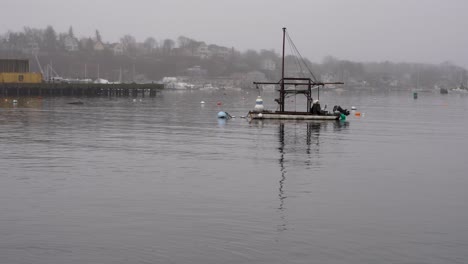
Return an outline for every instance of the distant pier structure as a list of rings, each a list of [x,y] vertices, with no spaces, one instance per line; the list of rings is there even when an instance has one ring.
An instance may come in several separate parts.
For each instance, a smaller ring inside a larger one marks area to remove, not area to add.
[[[80,96],[134,96],[132,97],[141,96],[143,97],[148,96],[156,96],[157,91],[160,91],[164,86],[160,84],[96,84],[92,83],[86,84],[51,83],[40,83],[36,84],[22,83],[0,83],[0,95],[3,96]]]
[[[89,82],[83,83],[72,83],[65,80],[55,81],[44,81],[42,73],[35,73],[29,72],[29,60],[19,59],[0,59],[0,96],[135,96],[155,96],[157,91],[165,87],[161,84],[157,84],[113,83],[106,84]]]

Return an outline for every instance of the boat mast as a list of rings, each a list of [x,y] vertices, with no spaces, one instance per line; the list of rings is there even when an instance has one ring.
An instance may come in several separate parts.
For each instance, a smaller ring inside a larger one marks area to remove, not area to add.
[[[283,40],[282,59],[282,74],[280,92],[280,111],[283,112],[284,112],[285,108],[284,106],[285,96],[284,81],[285,75],[284,77],[285,69],[285,39],[286,29],[284,26],[283,31]]]
[[[279,98],[274,100],[279,104],[279,112],[285,112],[285,100],[286,94],[304,94],[307,98],[307,107],[306,112],[309,112],[312,104],[312,87],[317,86],[323,86],[329,84],[343,84],[343,82],[325,82],[327,83],[317,81],[314,76],[314,81],[310,78],[285,77],[285,56],[286,34],[286,29],[284,26],[283,31],[283,36],[282,59],[282,63],[281,80],[277,82],[253,82],[254,85],[272,85],[281,85],[279,90],[280,94]],[[290,89],[286,90],[285,85],[303,86],[307,86],[307,89],[295,90]],[[290,40],[288,35],[289,42]]]

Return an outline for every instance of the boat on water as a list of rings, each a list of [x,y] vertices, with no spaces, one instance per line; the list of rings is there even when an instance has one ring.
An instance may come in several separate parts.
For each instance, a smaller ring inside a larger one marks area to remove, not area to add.
[[[170,90],[189,90],[194,88],[195,87],[193,84],[185,82],[181,80],[177,77],[164,77],[161,82],[164,86],[165,89]]]
[[[466,87],[462,84],[457,87],[451,90],[452,92],[459,93],[468,93],[468,88]]]
[[[280,81],[276,82],[254,82],[257,88],[261,85],[274,85],[279,88],[279,98],[275,99],[278,104],[279,109],[275,111],[269,110],[265,110],[263,104],[261,97],[257,98],[255,109],[249,112],[247,117],[251,119],[269,119],[292,120],[333,120],[346,119],[346,116],[349,115],[349,111],[336,105],[331,112],[321,108],[319,100],[320,94],[320,88],[329,85],[336,85],[345,84],[342,82],[321,82],[315,77],[302,58],[286,31],[286,28],[283,28],[282,69],[282,76]],[[285,77],[285,53],[286,37],[291,45],[292,50],[301,58],[305,66],[308,70],[312,78]],[[287,96],[294,96],[300,94],[305,95],[307,102],[304,111],[289,111],[285,110],[285,102]],[[316,100],[313,99],[312,94],[312,89],[317,90],[317,96]]]

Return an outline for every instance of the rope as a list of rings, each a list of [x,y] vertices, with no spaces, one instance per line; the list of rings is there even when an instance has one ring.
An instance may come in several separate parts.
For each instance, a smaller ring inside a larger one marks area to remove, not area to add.
[[[296,65],[300,72],[301,77],[305,77],[305,75],[300,61],[299,58],[296,53],[292,46],[293,45],[289,45],[290,50],[293,55],[294,61]],[[289,38],[288,41],[289,43]]]
[[[318,82],[318,80],[312,72],[308,65],[307,64],[297,48],[291,38],[288,32],[286,32],[286,36],[288,40],[288,41],[291,46],[295,51],[295,52],[298,56],[298,58],[300,58],[302,62],[309,72],[309,73],[312,77],[312,79],[314,82]]]

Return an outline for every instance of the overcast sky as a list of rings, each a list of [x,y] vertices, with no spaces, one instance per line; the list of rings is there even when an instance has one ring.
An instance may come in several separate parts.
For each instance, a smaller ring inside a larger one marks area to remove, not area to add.
[[[175,39],[181,35],[209,43],[232,47],[242,51],[249,49],[273,49],[279,53],[281,46],[281,28],[286,27],[302,55],[315,62],[319,62],[327,55],[355,61],[380,61],[441,63],[447,60],[468,68],[468,0],[271,0],[135,0],[129,1],[115,0],[36,0],[6,1],[2,3],[3,12],[0,18],[0,32],[4,33],[10,30],[20,31],[25,26],[44,28],[51,24],[57,31],[66,32],[71,24],[77,36],[92,36],[97,28],[105,41],[116,41],[125,34],[132,34],[140,42],[150,35],[161,41],[166,38]]]

